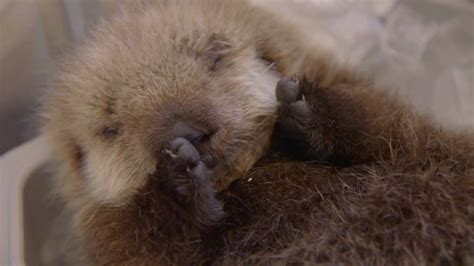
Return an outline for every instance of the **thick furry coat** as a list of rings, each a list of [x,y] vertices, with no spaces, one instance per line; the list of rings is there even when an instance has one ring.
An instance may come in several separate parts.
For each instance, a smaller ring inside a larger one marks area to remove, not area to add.
[[[261,264],[320,263],[362,265],[395,265],[472,264],[474,256],[474,139],[471,133],[457,133],[441,128],[366,82],[359,81],[347,70],[334,64],[330,55],[314,47],[307,46],[303,36],[274,17],[239,1],[203,1],[166,1],[162,4],[138,8],[133,15],[123,15],[99,27],[92,40],[69,61],[56,82],[56,89],[45,103],[45,133],[50,136],[58,168],[58,191],[75,215],[75,232],[81,247],[81,256],[87,263],[99,265],[224,264],[234,265]],[[233,157],[225,159],[226,175],[232,177],[216,195],[226,214],[219,222],[202,225],[163,188],[164,172],[158,171],[163,161],[154,157],[163,145],[146,134],[156,120],[162,124],[154,132],[160,141],[170,139],[165,130],[174,118],[169,114],[178,112],[187,119],[203,125],[213,120],[213,111],[224,115],[215,118],[222,139],[238,137],[239,142],[222,142],[210,151],[232,151]],[[276,74],[262,64],[263,60],[270,62],[282,76],[294,75],[300,79],[298,85],[311,110],[305,125],[303,143],[278,131],[262,135],[279,118],[278,104],[274,93]],[[254,165],[271,140],[272,146],[263,158]],[[230,84],[224,92],[218,89],[226,82]],[[210,74],[199,70],[209,66]],[[197,86],[207,86],[208,90],[197,90]],[[111,149],[113,141],[122,141]]]

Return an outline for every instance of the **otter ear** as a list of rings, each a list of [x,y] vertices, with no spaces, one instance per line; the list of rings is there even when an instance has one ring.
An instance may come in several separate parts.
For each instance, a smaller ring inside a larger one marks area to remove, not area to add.
[[[233,47],[231,43],[226,39],[221,36],[214,34],[210,38],[205,50],[204,51],[204,56],[209,66],[209,71],[216,71],[225,63],[225,59],[228,55],[232,53]]]

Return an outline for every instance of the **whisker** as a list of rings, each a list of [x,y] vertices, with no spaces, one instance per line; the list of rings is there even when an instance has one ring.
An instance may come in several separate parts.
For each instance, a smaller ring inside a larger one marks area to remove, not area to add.
[[[277,63],[273,62],[275,63],[271,63],[261,74],[265,74],[266,72],[272,68],[273,68],[273,66]]]

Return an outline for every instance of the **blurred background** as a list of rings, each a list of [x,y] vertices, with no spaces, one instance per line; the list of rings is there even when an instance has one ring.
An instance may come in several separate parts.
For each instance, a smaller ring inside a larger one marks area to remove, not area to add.
[[[277,13],[309,34],[314,42],[334,51],[342,62],[356,68],[422,111],[434,115],[439,122],[454,128],[474,128],[474,1],[470,0],[253,0],[254,3]],[[34,115],[40,95],[48,88],[48,80],[54,73],[56,60],[83,40],[100,18],[113,14],[115,4],[121,0],[0,0],[0,155],[36,135]]]

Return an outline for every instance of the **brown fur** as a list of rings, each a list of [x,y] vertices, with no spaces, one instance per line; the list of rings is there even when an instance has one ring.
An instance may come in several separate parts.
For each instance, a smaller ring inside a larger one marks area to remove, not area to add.
[[[474,255],[474,142],[472,134],[451,132],[435,125],[392,98],[359,81],[348,71],[336,66],[328,54],[305,45],[304,37],[272,16],[238,1],[225,1],[225,5],[210,1],[179,1],[139,11],[137,15],[123,15],[99,28],[92,41],[82,49],[58,78],[57,87],[46,103],[46,133],[51,137],[59,167],[58,186],[61,194],[75,214],[76,231],[87,263],[101,265],[211,264],[257,264],[324,263],[366,265],[397,265],[472,264]],[[243,177],[218,194],[227,214],[226,219],[213,227],[203,228],[194,223],[188,211],[163,192],[159,158],[154,157],[169,138],[169,129],[175,120],[184,118],[206,130],[218,129],[223,132],[207,154],[233,154],[236,159],[221,162],[227,170],[214,172],[217,183],[226,180],[221,187],[238,177]],[[263,160],[249,170],[268,144],[270,134],[268,128],[275,118],[276,104],[264,109],[251,109],[269,103],[265,101],[258,102],[239,82],[252,73],[244,71],[246,66],[259,63],[261,57],[274,63],[283,75],[297,74],[301,78],[300,85],[313,111],[307,139],[311,145],[304,150],[312,161],[299,161],[279,149],[280,145],[293,145],[274,136],[274,146]],[[114,168],[127,167],[134,170],[130,178],[110,202],[88,188],[87,177],[88,158],[100,149],[106,151],[100,155],[114,158],[110,165],[103,164],[95,167],[111,168],[109,178],[114,178]],[[202,71],[213,56],[205,56],[196,63],[181,54],[222,51],[221,45],[211,45],[217,36],[217,42],[231,48],[230,57],[224,57],[224,70],[231,65],[238,66],[219,77]],[[114,146],[99,137],[103,124],[120,123],[119,130],[125,130],[120,145]],[[160,40],[171,38],[170,46]],[[228,142],[239,138],[239,144]],[[227,92],[218,89],[226,85]]]
[[[104,264],[114,264],[124,261],[130,256],[130,263],[152,264],[157,261],[169,260],[179,264],[198,263],[218,256],[217,264],[329,263],[363,265],[430,265],[437,264],[468,265],[472,263],[474,217],[472,212],[474,189],[473,168],[474,142],[470,136],[445,132],[392,102],[391,112],[372,112],[361,115],[353,114],[352,119],[366,121],[374,132],[363,141],[374,141],[372,155],[378,159],[344,168],[324,165],[316,162],[298,162],[274,153],[254,167],[248,175],[221,195],[229,216],[221,227],[200,234],[182,224],[176,228],[183,231],[177,232],[170,228],[157,233],[158,228],[168,228],[158,218],[163,210],[155,184],[146,187],[152,190],[138,195],[135,204],[126,210],[112,209],[95,212],[95,221],[87,229],[96,232],[90,242],[96,251],[108,247],[98,255]],[[331,109],[331,113],[345,107],[348,112],[361,98],[339,99],[341,104]],[[378,105],[387,99],[375,93],[375,102],[362,101],[365,106]],[[363,123],[362,128],[350,128],[353,134],[367,132]],[[350,92],[366,94],[366,90],[354,87]],[[367,160],[366,153],[361,153],[362,159]],[[336,132],[347,130],[337,127]],[[383,134],[392,134],[389,139]]]

